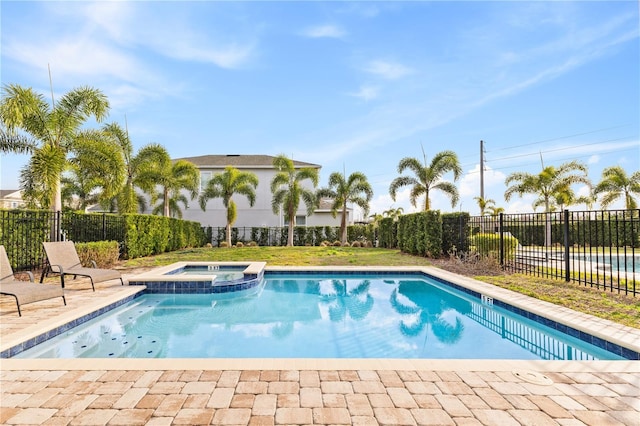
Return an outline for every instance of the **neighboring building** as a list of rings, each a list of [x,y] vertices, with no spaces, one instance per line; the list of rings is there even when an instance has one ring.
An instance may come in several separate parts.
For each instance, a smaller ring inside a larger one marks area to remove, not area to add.
[[[194,164],[200,171],[201,180],[200,185],[201,190],[215,174],[222,173],[227,166],[232,166],[240,170],[255,173],[259,180],[259,184],[256,190],[256,198],[254,206],[250,207],[247,198],[240,194],[236,194],[233,198],[237,206],[237,219],[233,227],[273,227],[286,225],[282,214],[273,214],[271,203],[273,198],[270,187],[271,181],[277,172],[272,165],[274,157],[266,155],[205,155],[203,156],[180,158]],[[198,198],[189,202],[188,208],[182,209],[183,219],[200,222],[204,226],[224,227],[226,223],[226,211],[220,198],[209,200],[205,212],[200,208]],[[313,215],[306,217],[306,207],[301,199],[300,208],[296,216],[296,226],[340,226],[340,215],[333,217],[330,210],[331,203],[323,200]],[[294,160],[294,165],[297,169],[307,167],[315,168],[319,170],[322,166]],[[353,212],[349,209],[348,223],[351,223]],[[311,183],[305,180],[304,184],[311,189]]]
[[[0,190],[0,208],[7,209],[15,209],[24,208],[26,205],[22,198],[22,194],[21,190]]]

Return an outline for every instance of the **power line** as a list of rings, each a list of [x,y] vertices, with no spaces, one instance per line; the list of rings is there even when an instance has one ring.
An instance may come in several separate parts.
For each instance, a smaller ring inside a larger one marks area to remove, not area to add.
[[[529,162],[527,163],[521,163],[517,165],[506,166],[500,167],[492,167],[491,170],[502,170],[507,169],[520,168],[533,165],[536,163],[534,162]],[[630,149],[621,150],[617,149],[608,151],[601,152],[601,154],[618,153],[626,152],[631,151],[637,151],[637,148],[628,148]],[[567,157],[558,159],[553,162],[556,162],[574,159],[579,158],[583,158],[590,157],[595,154],[587,154],[587,155]],[[479,171],[470,171],[465,174],[474,174],[479,173]],[[536,155],[539,153],[534,153],[530,155]]]
[[[570,135],[557,137],[549,139],[517,145],[499,148],[498,149],[487,151],[492,152],[501,151],[523,147],[538,144],[576,137],[600,132],[624,127],[628,126],[630,124],[623,124],[625,125],[620,125],[604,128],[599,129],[586,132],[578,133]]]
[[[528,156],[533,155],[537,155],[541,152],[543,153],[548,153],[566,150],[605,143],[618,141],[634,137],[632,136],[624,136],[624,137],[612,139],[590,143],[577,145],[566,147],[540,151],[535,153],[530,153],[498,158],[491,161],[499,161]]]

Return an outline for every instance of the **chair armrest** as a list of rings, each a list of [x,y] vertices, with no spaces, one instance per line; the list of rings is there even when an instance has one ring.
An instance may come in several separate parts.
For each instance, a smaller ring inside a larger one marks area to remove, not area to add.
[[[26,271],[27,275],[28,274],[30,281],[30,282],[34,282],[34,276],[32,272],[30,271]]]
[[[97,268],[97,265],[95,261],[94,260],[90,260],[92,267],[93,268]]]
[[[64,273],[63,266],[61,265],[49,265],[51,271],[55,273],[63,274]],[[57,268],[57,270],[53,269],[56,268]]]

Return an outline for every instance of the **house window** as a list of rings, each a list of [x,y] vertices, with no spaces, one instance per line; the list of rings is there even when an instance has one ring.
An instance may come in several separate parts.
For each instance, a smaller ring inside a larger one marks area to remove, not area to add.
[[[297,215],[296,218],[295,225],[298,226],[306,226],[306,221],[307,217],[304,215]],[[289,222],[287,221],[285,221],[284,226],[288,226]]]
[[[212,172],[210,171],[201,171],[200,174],[200,192],[204,191],[208,183],[212,178]]]

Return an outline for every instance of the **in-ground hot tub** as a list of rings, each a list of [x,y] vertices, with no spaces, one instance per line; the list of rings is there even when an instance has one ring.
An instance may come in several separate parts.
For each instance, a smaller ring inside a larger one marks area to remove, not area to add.
[[[147,293],[222,293],[233,292],[250,289],[257,286],[263,279],[266,262],[205,262],[191,261],[189,262],[178,262],[143,273],[133,277],[129,281],[129,285],[145,285]]]

